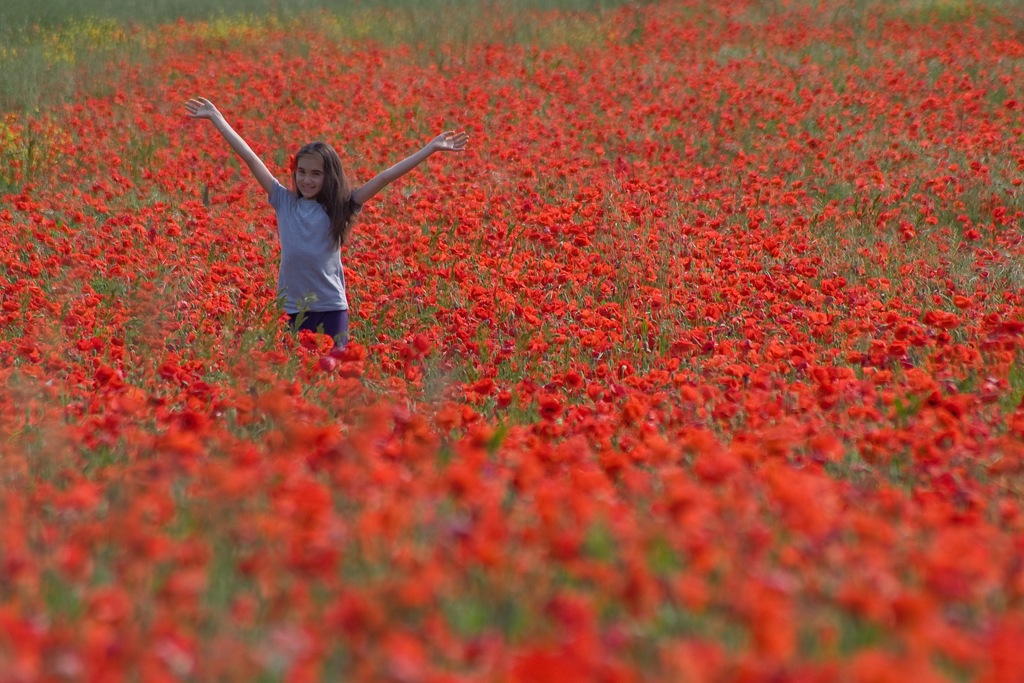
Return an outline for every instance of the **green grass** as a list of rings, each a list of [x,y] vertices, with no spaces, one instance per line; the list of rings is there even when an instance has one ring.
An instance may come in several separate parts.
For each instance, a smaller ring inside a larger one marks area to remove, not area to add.
[[[477,0],[323,0],[20,0],[8,0],[0,10],[0,24],[13,31],[35,26],[55,28],[72,21],[89,18],[112,19],[124,25],[152,25],[176,21],[180,18],[190,21],[208,20],[226,15],[276,16],[280,21],[311,13],[326,11],[340,15],[385,11],[419,13],[468,10],[479,12],[482,5],[527,10],[596,11],[624,4],[619,0],[498,0],[494,2],[481,2]],[[478,17],[451,15],[445,17],[449,23],[465,23]]]
[[[148,57],[158,48],[145,28],[179,21],[206,22],[202,35],[230,39],[234,29],[289,24],[322,32],[334,42],[374,41],[387,46],[404,45],[421,59],[436,62],[439,68],[472,43],[506,43],[580,46],[602,40],[590,18],[628,3],[624,0],[204,0],[8,0],[0,5],[0,112],[38,112],[66,101],[81,91],[100,94],[117,89],[130,76],[144,75]],[[855,0],[833,16],[817,15],[814,22],[844,23],[859,27],[861,39],[876,37],[879,29],[865,29],[869,21],[880,27],[886,19],[925,23],[957,21],[970,14],[982,19],[1017,6],[1010,0],[902,0],[895,2]],[[741,24],[756,25],[793,12],[811,0],[766,0],[747,9],[738,18]],[[726,60],[750,54],[751,46],[725,47],[718,58]],[[301,53],[305,46],[299,40],[272,48]],[[1006,18],[1024,28],[1024,13],[1008,11]],[[540,21],[538,13],[560,13],[558,22]],[[642,27],[638,24],[628,40],[643,40]],[[480,21],[481,12],[499,18],[492,22]],[[874,54],[874,49],[866,49],[860,59]]]
[[[99,94],[118,87],[127,77],[144,74],[148,58],[158,48],[145,28],[179,21],[206,22],[202,35],[231,39],[236,29],[294,25],[308,31],[312,26],[335,42],[373,41],[385,45],[408,45],[416,56],[437,62],[439,67],[470,43],[577,44],[598,40],[586,18],[626,3],[622,0],[372,0],[162,0],[120,2],[116,0],[10,0],[0,5],[0,112],[38,112],[66,101],[80,91]],[[560,12],[565,16],[554,26],[538,21],[538,12]],[[499,22],[480,22],[481,11],[503,17]],[[273,46],[289,52],[303,50],[301,40],[292,45]]]

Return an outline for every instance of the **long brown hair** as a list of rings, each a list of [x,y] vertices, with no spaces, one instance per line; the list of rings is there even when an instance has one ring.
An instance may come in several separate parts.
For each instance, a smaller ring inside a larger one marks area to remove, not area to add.
[[[315,198],[323,207],[331,222],[330,230],[336,247],[344,245],[354,223],[351,201],[352,190],[342,167],[340,157],[330,144],[320,141],[314,141],[303,146],[295,155],[292,171],[293,186],[297,195],[301,197],[296,180],[297,169],[295,165],[302,156],[310,156],[322,160],[324,172],[322,188]]]

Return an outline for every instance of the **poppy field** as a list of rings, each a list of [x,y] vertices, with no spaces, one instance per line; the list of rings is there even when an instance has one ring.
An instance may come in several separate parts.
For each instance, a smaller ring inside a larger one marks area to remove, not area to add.
[[[226,19],[126,28],[147,50],[145,63],[111,63],[104,88],[84,88],[50,107],[0,113],[0,681],[378,681],[440,683],[839,681],[1024,681],[1024,186],[1024,9],[993,2],[717,2],[698,0],[623,6],[590,13],[535,12],[533,40],[464,39],[423,46],[384,43],[328,14],[289,20]],[[353,339],[343,351],[316,333],[290,334],[275,295],[279,251],[274,213],[257,184],[214,130],[185,117],[184,101],[207,96],[284,183],[291,154],[311,139],[332,143],[355,187],[448,129],[470,132],[466,151],[429,161],[368,202],[343,252]],[[471,18],[490,37],[512,23],[498,8]]]

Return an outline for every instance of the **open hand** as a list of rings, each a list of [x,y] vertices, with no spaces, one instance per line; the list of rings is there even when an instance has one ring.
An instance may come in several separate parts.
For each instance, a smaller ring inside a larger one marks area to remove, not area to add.
[[[432,151],[443,151],[447,152],[458,151],[462,151],[468,142],[469,136],[464,130],[457,133],[453,131],[446,131],[431,141],[430,146]]]
[[[185,105],[189,118],[210,119],[214,119],[219,113],[216,107],[207,99],[201,97],[196,99],[190,99]]]

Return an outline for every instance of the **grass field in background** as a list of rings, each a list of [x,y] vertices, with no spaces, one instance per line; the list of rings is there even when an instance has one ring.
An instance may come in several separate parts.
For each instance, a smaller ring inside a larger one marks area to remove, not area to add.
[[[358,2],[286,0],[218,0],[210,3],[191,0],[160,0],[153,2],[114,2],[105,0],[29,2],[13,0],[0,7],[0,111],[35,111],[62,102],[80,87],[97,91],[117,80],[111,72],[123,73],[145,68],[148,59],[160,46],[153,42],[152,27],[181,20],[203,23],[200,34],[229,36],[241,30],[295,24],[307,31],[312,24],[327,33],[331,39],[343,42],[374,41],[384,45],[407,47],[426,59],[434,59],[440,50],[457,50],[472,42],[552,44],[592,39],[584,27],[603,11],[624,4],[616,0],[550,0],[477,2],[473,0],[362,0]],[[542,31],[537,26],[537,12],[565,12],[561,27]],[[496,17],[494,22],[481,21],[481,12]],[[292,43],[283,49],[302,49]]]
[[[600,13],[627,3],[623,0],[362,0],[164,0],[119,2],[115,0],[9,0],[0,7],[0,111],[37,111],[64,101],[80,88],[98,91],[116,80],[111,72],[130,73],[132,69],[144,69],[153,50],[159,48],[146,28],[182,20],[207,24],[213,33],[231,34],[231,28],[297,23],[320,26],[334,40],[346,42],[368,40],[391,46],[404,46],[425,59],[438,59],[437,52],[464,49],[467,44],[485,42],[548,45],[593,41],[596,33],[587,28]],[[969,17],[978,22],[1014,6],[1013,0],[901,0],[897,2],[852,0],[830,12],[828,19],[856,28],[893,17],[923,24],[959,21]],[[735,5],[735,19],[740,23],[759,23],[803,5],[811,7],[818,3],[805,0],[770,0]],[[561,22],[545,22],[542,30],[536,20],[539,13],[564,13]],[[300,49],[288,44],[284,49]]]
[[[258,16],[274,16],[282,20],[325,11],[341,16],[373,11],[452,13],[448,20],[458,19],[455,13],[472,14],[489,11],[507,18],[510,11],[598,11],[622,5],[622,0],[212,0],[208,2],[196,0],[44,0],[37,2],[26,0],[8,0],[0,10],[1,24],[19,29],[34,25],[53,27],[88,18],[112,19],[123,24],[155,25],[179,20],[200,21],[225,16],[243,15]]]

